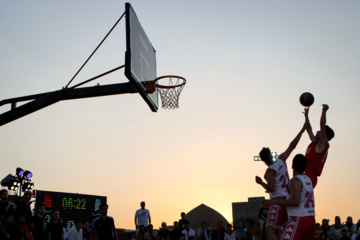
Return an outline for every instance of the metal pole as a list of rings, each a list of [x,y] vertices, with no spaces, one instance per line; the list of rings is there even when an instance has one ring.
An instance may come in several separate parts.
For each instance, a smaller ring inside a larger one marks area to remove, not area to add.
[[[75,78],[82,69],[90,59],[95,53],[102,44],[110,34],[112,31],[120,21],[123,17],[125,15],[125,11],[122,15],[111,29],[105,37],[101,42],[96,48],[93,52],[88,58],[85,62],[80,68],[77,72],[69,82],[66,86],[65,88],[67,88],[70,84]]]

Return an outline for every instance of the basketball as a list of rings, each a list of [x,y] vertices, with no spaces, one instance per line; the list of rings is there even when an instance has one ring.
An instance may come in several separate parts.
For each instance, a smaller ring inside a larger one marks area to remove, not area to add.
[[[309,92],[305,92],[302,94],[301,95],[299,100],[302,105],[306,107],[310,107],[314,102],[314,96]]]

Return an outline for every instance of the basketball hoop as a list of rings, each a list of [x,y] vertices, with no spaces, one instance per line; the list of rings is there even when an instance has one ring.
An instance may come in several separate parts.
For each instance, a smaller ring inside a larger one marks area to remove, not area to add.
[[[178,76],[170,75],[166,75],[168,76],[163,76],[159,77],[154,80],[154,87],[159,90],[158,91],[160,95],[162,104],[162,108],[167,109],[174,109],[179,108],[179,96],[186,83],[186,82],[185,78]]]

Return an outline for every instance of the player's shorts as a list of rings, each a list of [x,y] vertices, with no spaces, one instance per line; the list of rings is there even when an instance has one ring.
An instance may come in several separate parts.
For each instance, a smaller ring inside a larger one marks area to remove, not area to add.
[[[311,240],[314,238],[315,230],[315,219],[312,215],[308,217],[290,217],[287,224],[285,229],[282,235],[282,240]]]
[[[317,184],[318,178],[314,173],[310,172],[305,172],[305,175],[309,177],[312,183],[313,187],[313,190]]]
[[[278,229],[280,230],[282,226],[286,223],[288,218],[287,211],[285,206],[273,205],[271,206],[270,207],[267,216],[266,223],[266,227],[273,227],[274,229]]]

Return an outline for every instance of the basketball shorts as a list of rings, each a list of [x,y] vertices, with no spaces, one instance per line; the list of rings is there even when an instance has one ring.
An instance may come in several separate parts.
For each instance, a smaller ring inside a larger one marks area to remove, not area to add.
[[[273,227],[274,229],[278,229],[280,230],[285,223],[286,223],[288,218],[287,211],[285,206],[273,205],[269,208],[269,210],[267,215],[266,226],[267,227]]]
[[[308,217],[290,217],[287,224],[285,229],[282,235],[282,240],[313,240],[315,232],[315,219],[312,215]]]

